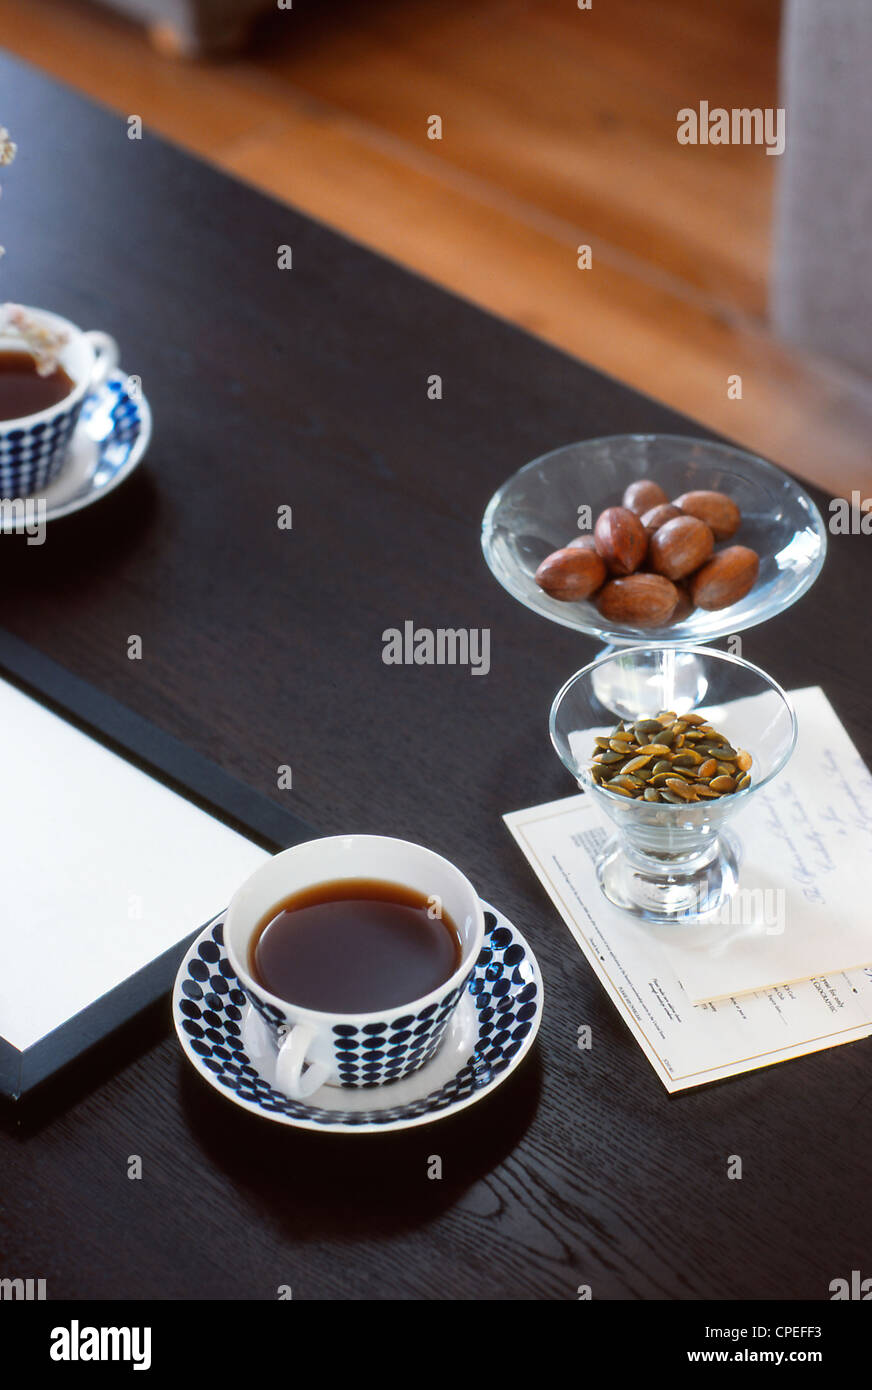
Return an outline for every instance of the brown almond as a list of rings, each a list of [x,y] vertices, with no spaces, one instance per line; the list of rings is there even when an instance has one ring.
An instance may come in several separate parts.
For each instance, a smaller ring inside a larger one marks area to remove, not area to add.
[[[650,535],[666,522],[682,515],[681,510],[675,505],[669,502],[655,506],[641,516],[642,524]]]
[[[679,597],[678,602],[670,620],[671,625],[684,621],[694,610],[695,606],[686,581],[674,581]]]
[[[659,626],[668,622],[678,602],[678,591],[670,581],[661,575],[645,573],[638,573],[611,580],[604,585],[597,598],[597,605],[600,613],[609,622],[624,623],[642,626]]]
[[[605,582],[607,575],[605,563],[597,552],[588,548],[566,547],[547,556],[537,569],[535,578],[540,587],[553,598],[563,601],[578,601],[588,598]]]
[[[706,523],[692,516],[680,516],[667,522],[655,531],[649,542],[649,561],[653,570],[674,581],[691,574],[708,560],[714,550],[714,536]]]
[[[602,557],[611,573],[620,576],[626,576],[637,570],[645,557],[648,543],[647,533],[638,517],[625,507],[610,507],[603,511],[596,521],[594,532],[597,552]]]
[[[629,484],[624,493],[622,500],[623,506],[640,517],[655,506],[668,503],[668,497],[664,489],[651,479],[642,479]]]
[[[575,548],[596,550],[596,541],[593,532],[588,532],[575,537],[567,543],[567,548],[571,549]]]
[[[707,524],[718,541],[729,539],[736,533],[741,521],[741,512],[736,503],[727,495],[718,491],[697,490],[688,492],[675,499],[674,505],[687,515],[693,516]]]
[[[736,545],[715,554],[690,580],[691,595],[696,605],[710,611],[728,607],[742,598],[750,591],[756,581],[759,571],[759,558],[755,551],[747,547]]]

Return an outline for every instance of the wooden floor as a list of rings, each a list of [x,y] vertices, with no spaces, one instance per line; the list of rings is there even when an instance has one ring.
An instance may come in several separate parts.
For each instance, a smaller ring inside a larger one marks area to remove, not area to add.
[[[583,12],[570,0],[301,0],[260,22],[245,53],[217,63],[177,61],[154,50],[142,29],[84,0],[0,0],[0,39],[4,46],[149,127],[493,311],[837,492],[872,494],[872,385],[839,366],[780,346],[766,327],[766,304],[773,182],[777,162],[755,146],[679,146],[675,112],[704,98],[724,106],[777,106],[778,0],[609,0]],[[429,116],[442,117],[442,140],[427,139]],[[577,247],[592,247],[592,269],[577,268]],[[742,377],[742,399],[728,397],[728,377]],[[14,128],[14,112],[2,110],[2,123]]]

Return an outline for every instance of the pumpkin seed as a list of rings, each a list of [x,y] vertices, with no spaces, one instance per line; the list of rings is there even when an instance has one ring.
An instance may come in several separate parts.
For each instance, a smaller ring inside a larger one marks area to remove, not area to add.
[[[751,781],[750,773],[746,771],[738,780],[737,787],[738,790],[742,790],[749,786]]]
[[[626,753],[611,751],[601,754],[600,763],[607,765],[611,765],[622,761]]]
[[[661,799],[661,795],[659,791],[653,787],[650,786],[645,788],[643,795],[643,799],[648,802],[659,802]]]
[[[629,748],[629,741],[614,736],[609,742],[609,746],[612,751],[623,755],[627,755]]]
[[[610,739],[602,737],[597,737],[595,740],[595,745],[597,749],[608,750],[610,746]]]
[[[637,722],[634,726],[634,732],[640,745],[646,741],[647,736],[654,734],[660,734],[662,727],[659,720],[655,719],[647,719]]]
[[[604,790],[623,797],[632,799],[632,793],[626,789],[609,783],[605,786]]]
[[[674,757],[673,762],[673,767],[695,767],[700,765],[703,761],[701,755],[689,748],[685,748]]]
[[[667,788],[682,799],[688,801],[696,799],[695,794],[691,788],[679,778],[669,778],[666,783]]]
[[[712,790],[718,792],[732,792],[736,790],[737,783],[733,777],[724,775],[713,778],[709,785]]]
[[[632,773],[641,768],[645,767],[650,761],[651,755],[642,755],[630,759],[625,765],[623,771],[628,774]]]
[[[717,761],[713,758],[708,758],[700,764],[697,770],[697,774],[698,778],[707,781],[717,773]]]
[[[694,725],[701,725],[705,724],[705,719],[702,715],[693,713],[683,714],[682,717],[683,721],[687,724]]]
[[[677,795],[667,789],[663,789],[660,793],[661,800],[674,805],[680,805],[684,804],[684,799]]]
[[[661,759],[653,764],[651,770],[653,774],[664,773],[668,773],[671,769],[672,764],[670,760],[666,759]]]
[[[638,749],[638,753],[651,756],[668,754],[672,751],[669,747],[661,743],[651,743],[643,746]]]
[[[743,772],[747,772],[752,765],[752,759],[750,754],[744,750],[740,750],[736,760],[738,768]]]

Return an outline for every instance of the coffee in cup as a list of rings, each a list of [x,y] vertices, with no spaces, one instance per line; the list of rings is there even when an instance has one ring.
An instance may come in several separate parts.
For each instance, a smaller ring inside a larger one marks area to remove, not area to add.
[[[369,1013],[425,996],[452,976],[462,959],[461,941],[453,921],[422,891],[382,880],[353,878],[330,881],[296,892],[269,910],[255,932],[249,952],[249,967],[253,978],[271,993],[308,1009],[343,1013]]]

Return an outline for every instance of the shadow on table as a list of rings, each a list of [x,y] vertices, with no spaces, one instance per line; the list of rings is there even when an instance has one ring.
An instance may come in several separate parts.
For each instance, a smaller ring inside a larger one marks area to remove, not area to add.
[[[142,1058],[166,1042],[168,1029],[168,1000],[163,996],[146,1007],[18,1100],[0,1097],[0,1131],[24,1141],[34,1137],[126,1070],[141,1063]]]
[[[160,514],[161,506],[159,490],[155,480],[145,471],[139,471],[117,490],[90,507],[47,524],[43,544],[30,544],[31,537],[24,534],[4,535],[0,547],[0,577],[8,603],[18,589],[30,598],[44,596],[54,600],[60,586],[66,595],[82,582],[110,587],[115,584],[114,571],[129,561],[139,545],[147,541]]]
[[[466,1110],[429,1125],[387,1133],[320,1134],[270,1122],[222,1100],[180,1059],[180,1102],[193,1139],[202,1149],[204,1157],[258,1204],[270,1206],[271,1218],[284,1237],[298,1242],[331,1236],[379,1236],[423,1225],[461,1199],[465,1191],[503,1162],[516,1147],[536,1114],[541,1088],[541,1063],[538,1043],[516,1072],[494,1092]],[[438,1180],[427,1176],[435,1156],[441,1160],[442,1176]]]

